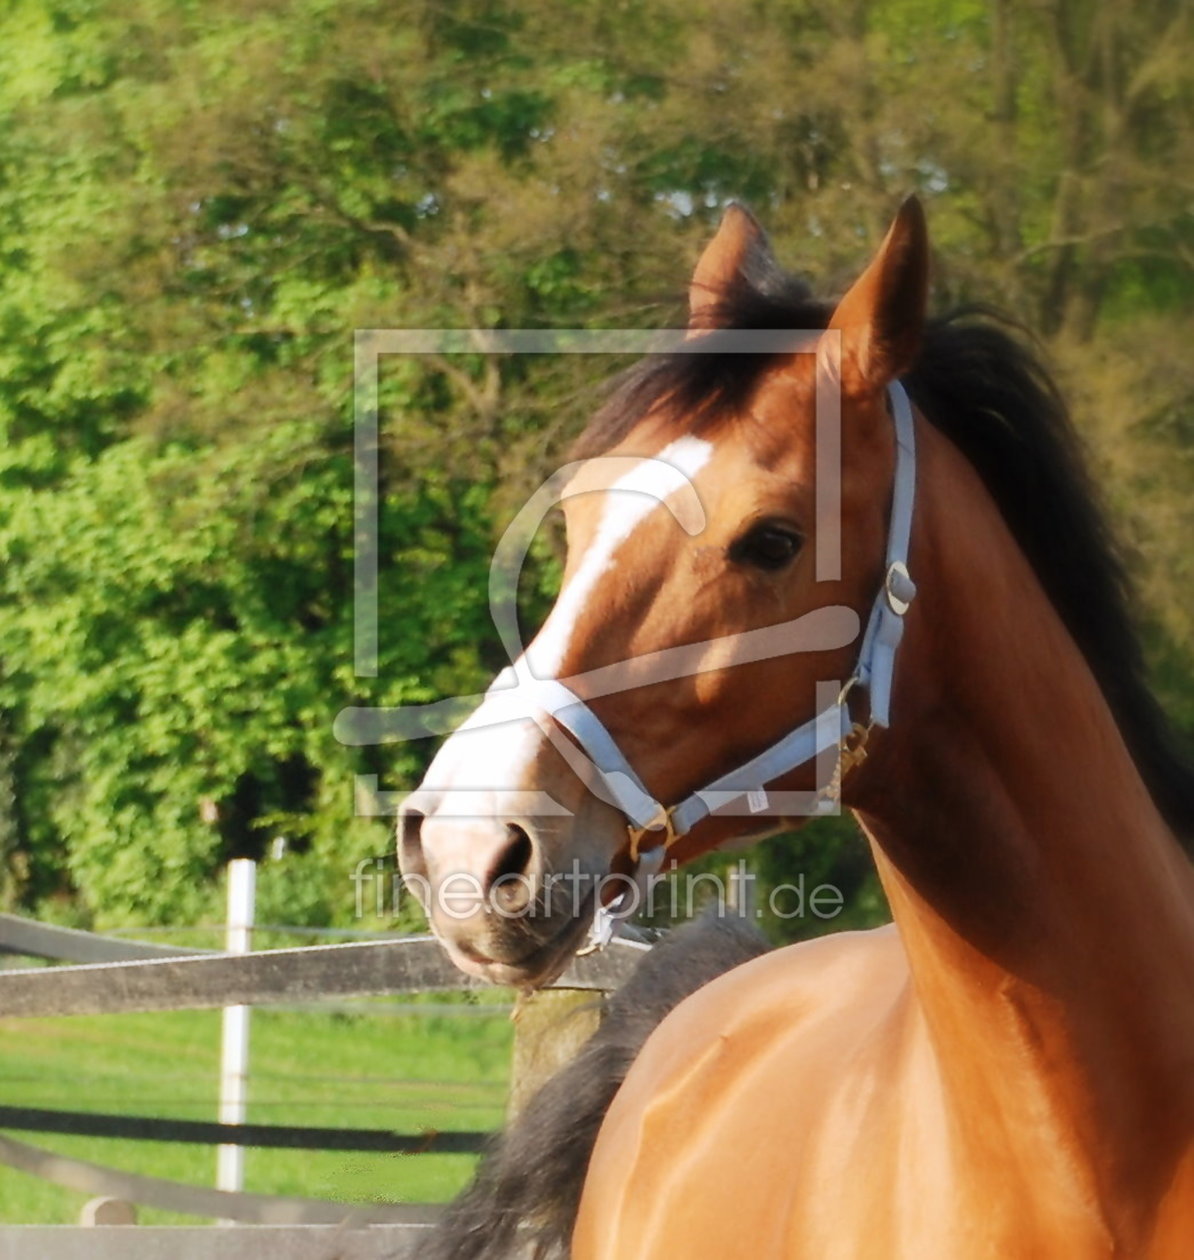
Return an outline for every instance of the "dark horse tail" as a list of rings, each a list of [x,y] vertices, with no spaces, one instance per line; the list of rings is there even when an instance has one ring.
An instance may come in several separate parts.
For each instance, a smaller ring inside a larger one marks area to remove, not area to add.
[[[547,1082],[492,1144],[472,1182],[413,1253],[420,1260],[505,1260],[524,1253],[539,1260],[561,1260],[567,1256],[587,1169],[600,1125],[629,1068],[651,1032],[679,1002],[721,974],[767,951],[767,943],[739,918],[710,916],[668,934],[645,955],[624,987],[611,997],[601,1026],[570,1063]]]

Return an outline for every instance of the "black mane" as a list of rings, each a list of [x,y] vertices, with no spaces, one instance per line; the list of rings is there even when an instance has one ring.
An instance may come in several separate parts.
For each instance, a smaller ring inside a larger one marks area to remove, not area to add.
[[[1132,590],[1125,565],[1103,513],[1066,406],[1050,376],[1017,325],[988,310],[972,307],[929,320],[919,361],[903,383],[926,418],[955,443],[975,467],[1099,683],[1145,783],[1168,824],[1188,846],[1194,841],[1194,768],[1148,686],[1142,649],[1132,614]],[[574,448],[578,459],[602,452],[616,443],[664,399],[690,417],[694,433],[709,429],[744,402],[775,355],[671,353],[646,359],[622,376]],[[759,250],[718,306],[718,324],[733,330],[817,330],[825,327],[833,306],[813,299],[804,284],[781,271],[768,252]],[[705,343],[715,349],[719,333],[712,332]]]

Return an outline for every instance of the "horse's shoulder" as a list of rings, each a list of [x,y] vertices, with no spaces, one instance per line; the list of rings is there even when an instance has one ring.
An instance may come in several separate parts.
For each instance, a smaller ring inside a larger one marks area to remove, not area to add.
[[[905,987],[909,971],[898,933],[891,925],[876,930],[836,933],[775,950],[733,969],[699,990],[678,1007],[661,1027],[661,1032],[674,1020],[677,1029],[690,1037],[703,1023],[724,1036],[735,1027],[751,1025],[777,1017],[787,1026],[827,1018],[859,1005],[875,1010],[875,1003]]]
[[[632,1077],[676,1080],[677,1076],[689,1076],[703,1059],[710,1073],[719,1074],[751,1060],[825,1047],[826,1040],[847,1044],[854,1038],[870,1038],[878,1025],[899,1009],[908,992],[909,969],[897,931],[889,927],[865,932],[843,932],[772,951],[722,975],[679,1004],[652,1034],[632,1072]]]
[[[768,953],[723,974],[678,1005],[649,1038],[615,1098],[595,1147],[581,1215],[576,1255],[666,1254],[646,1245],[662,1218],[674,1222],[679,1190],[673,1167],[678,1160],[704,1186],[715,1220],[700,1225],[713,1254],[729,1254],[716,1240],[716,1221],[752,1212],[761,1229],[786,1231],[794,1181],[768,1175],[778,1151],[786,1162],[819,1158],[826,1115],[843,1105],[853,1113],[860,1097],[886,1098],[893,1091],[873,1089],[873,1059],[906,1033],[911,989],[902,945],[894,929],[835,934]],[[855,1141],[830,1143],[832,1150],[852,1153],[870,1140],[873,1129],[859,1124]],[[682,1211],[691,1218],[695,1208],[687,1197]],[[609,1236],[609,1221],[618,1221],[618,1235]]]

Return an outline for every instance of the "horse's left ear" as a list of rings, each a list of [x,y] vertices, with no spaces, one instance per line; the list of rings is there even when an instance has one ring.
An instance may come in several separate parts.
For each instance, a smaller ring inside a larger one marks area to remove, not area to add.
[[[836,307],[828,327],[842,334],[842,386],[847,393],[869,393],[881,390],[911,367],[919,351],[926,317],[929,251],[924,209],[913,195],[903,203],[874,259]]]

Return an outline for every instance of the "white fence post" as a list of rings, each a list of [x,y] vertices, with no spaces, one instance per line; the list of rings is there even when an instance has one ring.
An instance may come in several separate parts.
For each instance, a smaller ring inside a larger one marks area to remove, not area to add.
[[[246,1117],[249,1052],[249,1006],[240,1005],[223,1008],[219,1121],[228,1124],[242,1124]],[[230,953],[248,953],[251,947],[251,937],[254,920],[256,863],[247,859],[234,859],[228,865],[228,889],[226,950]],[[217,1189],[238,1192],[243,1189],[244,1167],[244,1147],[235,1145],[220,1145],[217,1154]],[[221,1221],[228,1226],[236,1223],[231,1221]]]
[[[740,859],[728,873],[728,884],[726,902],[726,912],[749,922],[758,920],[756,876],[749,868],[745,859]]]

